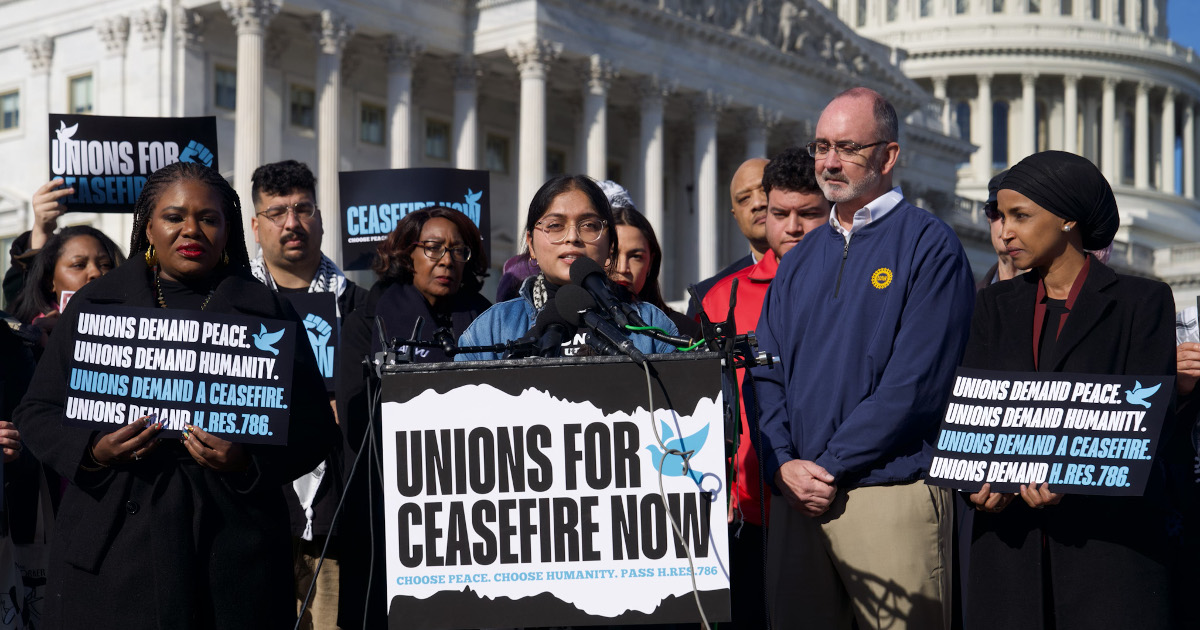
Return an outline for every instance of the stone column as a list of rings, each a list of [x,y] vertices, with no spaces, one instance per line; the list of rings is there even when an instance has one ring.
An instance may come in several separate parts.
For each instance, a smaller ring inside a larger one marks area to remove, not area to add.
[[[1116,162],[1117,152],[1115,146],[1119,140],[1115,137],[1116,110],[1115,93],[1118,80],[1114,77],[1104,77],[1102,81],[1101,128],[1100,138],[1101,160],[1101,170],[1111,185],[1115,187],[1120,184],[1119,166]]]
[[[340,266],[341,262],[341,212],[339,198],[340,123],[341,119],[340,97],[341,88],[342,59],[346,44],[352,36],[354,29],[343,17],[329,10],[324,10],[320,14],[316,29],[318,50],[315,80],[316,85],[317,117],[316,126],[318,145],[317,202],[322,211],[323,232],[322,251]]]
[[[729,101],[728,97],[713,90],[708,90],[692,98],[692,107],[694,118],[694,179],[696,183],[696,204],[698,220],[698,237],[697,241],[698,265],[696,279],[709,278],[717,273],[721,256],[719,239],[720,223],[717,188],[717,125],[720,114]]]
[[[941,100],[941,123],[943,134],[947,136],[951,135],[951,110],[950,103],[947,97],[947,77],[943,75],[932,77],[934,97]]]
[[[1195,113],[1195,102],[1188,96],[1183,111],[1183,132],[1182,136],[1183,150],[1183,195],[1189,199],[1194,199],[1196,192],[1195,188],[1196,174],[1196,134]]]
[[[521,78],[518,155],[518,193],[517,208],[526,208],[546,178],[545,158],[546,148],[546,80],[549,64],[558,58],[562,50],[562,44],[545,40],[531,40],[512,45],[506,51],[518,70]],[[516,212],[516,234],[519,238],[523,230],[523,213]]]
[[[389,129],[388,142],[391,168],[409,168],[412,162],[411,153],[412,109],[412,77],[415,60],[423,51],[423,45],[415,38],[398,38],[393,36],[388,39],[385,45],[385,53],[388,63],[387,87],[389,108]]]
[[[991,85],[992,74],[977,74],[978,91],[976,108],[975,125],[976,136],[973,140],[978,147],[975,157],[975,179],[979,182],[985,184],[989,181],[992,175],[993,151],[993,123],[992,119],[993,109]]]
[[[1063,77],[1064,87],[1064,99],[1063,110],[1064,114],[1063,127],[1064,150],[1071,153],[1082,154],[1078,140],[1078,114],[1079,110],[1078,103],[1078,83],[1081,77],[1077,74],[1068,74]]]
[[[252,208],[251,175],[262,161],[263,143],[263,106],[262,101],[264,54],[264,40],[269,23],[279,11],[281,5],[274,0],[221,0],[221,5],[232,20],[237,31],[237,58],[236,107],[234,145],[234,185],[245,209]],[[250,235],[250,219],[253,213],[245,210],[242,214],[244,232],[247,236],[247,249],[252,257],[256,255],[257,247]]]
[[[1162,178],[1161,191],[1170,194],[1176,194],[1175,168],[1176,164],[1175,156],[1176,118],[1176,89],[1169,85],[1164,92],[1161,119],[1161,162]]]
[[[637,88],[640,99],[640,127],[639,158],[642,175],[642,197],[637,200],[638,206],[646,216],[661,241],[665,240],[664,209],[664,101],[674,90],[674,84],[657,76],[647,76],[638,83]]]
[[[466,169],[476,169],[478,162],[478,117],[477,112],[478,102],[477,85],[480,69],[472,56],[462,56],[455,63],[453,138],[455,143],[455,168]]]
[[[612,63],[598,55],[591,55],[584,73],[585,85],[582,101],[582,121],[586,144],[584,172],[593,179],[600,180],[607,179],[607,94],[616,72]]]
[[[1101,165],[1101,159],[1098,150],[1097,143],[1099,136],[1097,128],[1097,115],[1098,103],[1095,95],[1090,92],[1084,98],[1084,106],[1082,119],[1083,125],[1082,136],[1082,155],[1097,164]]]
[[[1126,28],[1139,32],[1141,25],[1141,0],[1126,0],[1125,4],[1126,14]]]
[[[101,64],[100,80],[96,82],[98,102],[97,113],[102,115],[119,116],[124,115],[125,89],[125,58],[131,22],[127,16],[113,16],[102,19],[94,28],[105,49],[105,56]]]
[[[1022,92],[1022,106],[1023,136],[1021,146],[1022,153],[1019,158],[1031,155],[1038,150],[1037,141],[1036,94],[1035,90],[1037,74],[1033,73],[1026,73],[1021,76]],[[1010,161],[1015,164],[1020,159],[1014,159]]]
[[[760,158],[771,158],[768,154],[768,134],[771,128],[778,124],[782,118],[782,113],[760,105],[746,112],[743,119],[745,124],[746,136],[746,148],[745,159]]]
[[[206,105],[203,98],[197,98],[193,95],[207,93],[205,53],[202,46],[206,24],[203,15],[197,11],[186,9],[180,6],[176,8],[174,16],[175,22],[174,31],[180,50],[177,60],[177,75],[174,116],[198,116],[203,115]]]
[[[1149,189],[1149,163],[1150,157],[1149,118],[1149,82],[1142,81],[1137,84],[1136,93],[1134,125],[1135,123],[1134,140],[1134,182],[1136,189]]]
[[[131,22],[143,44],[142,67],[137,70],[138,77],[134,83],[139,86],[140,97],[135,99],[129,113],[154,117],[164,114],[162,106],[168,83],[162,71],[162,47],[167,19],[166,10],[160,7],[148,7],[133,13]]]
[[[20,124],[29,137],[38,139],[27,144],[24,162],[26,167],[24,181],[24,190],[32,191],[51,178],[46,165],[49,164],[49,144],[46,140],[50,132],[46,128],[49,112],[49,74],[54,52],[54,39],[43,34],[23,41],[20,46],[30,66],[30,74],[27,80],[27,92],[24,96],[24,111],[20,112],[21,119]],[[26,228],[31,230],[33,219],[32,211],[28,211],[26,218]]]

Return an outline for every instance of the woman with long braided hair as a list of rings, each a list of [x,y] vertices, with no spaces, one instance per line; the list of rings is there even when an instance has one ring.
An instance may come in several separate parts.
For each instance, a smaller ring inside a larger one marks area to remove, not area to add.
[[[159,439],[163,424],[147,416],[107,433],[62,424],[77,312],[102,304],[189,310],[199,320],[208,312],[240,314],[272,319],[298,319],[293,309],[250,275],[238,196],[217,172],[198,164],[176,163],[151,174],[137,201],[129,261],[80,290],[60,325],[61,334],[52,336],[29,391],[15,417],[28,448],[72,483],[63,497],[51,551],[43,627],[142,628],[274,628],[292,625],[295,615],[290,562],[290,535],[282,485],[310,471],[340,440],[309,343],[296,343],[288,445],[239,445],[188,424],[182,440]]]

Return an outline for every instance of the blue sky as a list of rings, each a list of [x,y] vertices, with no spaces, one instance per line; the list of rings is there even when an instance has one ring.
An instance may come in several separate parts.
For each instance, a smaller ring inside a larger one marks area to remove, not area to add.
[[[1168,25],[1170,38],[1184,45],[1200,51],[1200,0],[1169,0],[1167,8]]]

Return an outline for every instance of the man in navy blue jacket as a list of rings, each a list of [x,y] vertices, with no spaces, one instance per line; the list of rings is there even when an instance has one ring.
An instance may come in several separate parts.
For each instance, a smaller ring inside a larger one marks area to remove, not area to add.
[[[816,161],[817,179],[826,197],[835,203],[828,223],[809,234],[782,261],[766,299],[758,330],[761,348],[779,358],[777,365],[754,369],[760,403],[764,476],[783,500],[771,501],[767,589],[775,628],[850,628],[855,617],[859,628],[948,628],[950,619],[951,521],[953,512],[947,491],[923,484],[944,404],[967,340],[974,300],[973,278],[964,252],[953,230],[930,213],[907,202],[891,177],[899,155],[897,114],[885,98],[867,88],[855,88],[838,95],[823,111],[808,149]]]

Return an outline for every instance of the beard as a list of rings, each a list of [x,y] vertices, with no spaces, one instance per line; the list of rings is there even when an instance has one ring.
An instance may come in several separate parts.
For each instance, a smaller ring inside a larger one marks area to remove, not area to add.
[[[852,182],[843,169],[835,173],[827,173],[818,169],[816,176],[818,184],[826,198],[834,203],[843,203],[860,198],[876,187],[882,178],[882,174],[873,159],[868,159],[862,177]],[[842,182],[844,186],[836,187],[830,186],[827,182]]]

